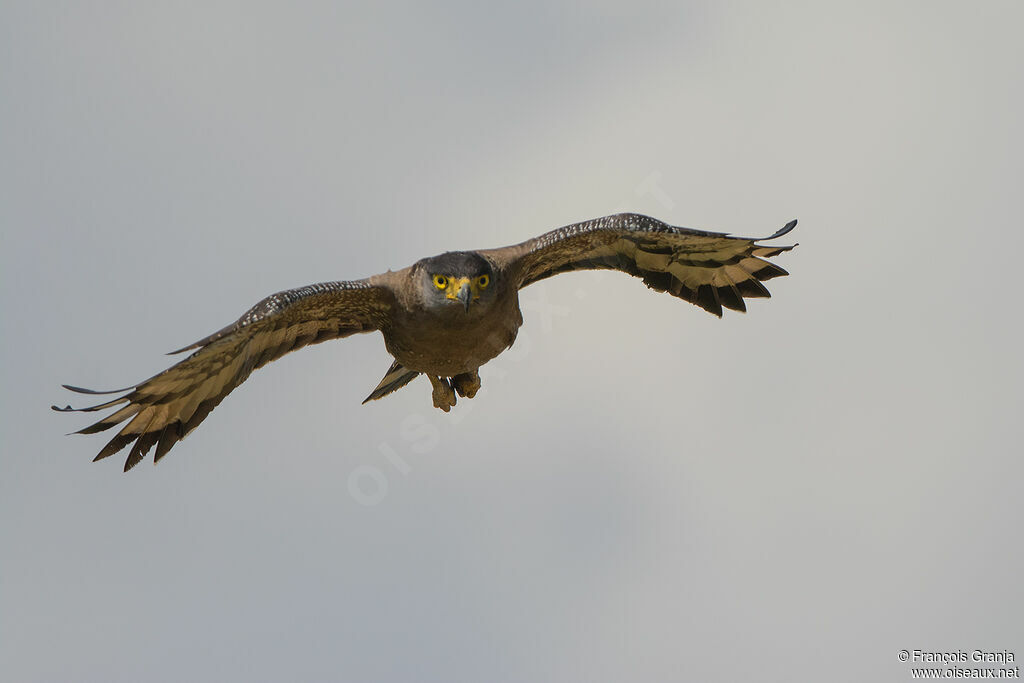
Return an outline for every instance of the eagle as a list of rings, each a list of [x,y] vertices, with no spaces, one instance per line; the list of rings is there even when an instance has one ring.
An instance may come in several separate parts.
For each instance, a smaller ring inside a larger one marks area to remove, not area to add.
[[[747,298],[771,297],[763,282],[789,273],[766,259],[797,247],[758,244],[787,234],[797,225],[795,219],[767,238],[749,238],[672,226],[646,215],[622,213],[568,225],[516,245],[495,249],[449,252],[417,261],[412,266],[359,280],[326,282],[279,292],[261,300],[231,324],[171,354],[193,352],[163,372],[122,390],[96,391],[63,384],[70,391],[90,395],[122,394],[105,402],[82,408],[51,406],[58,411],[93,412],[116,408],[113,413],[75,433],[92,434],[126,423],[93,460],[108,458],[131,444],[123,471],[133,468],[155,446],[154,462],[159,462],[175,444],[198,426],[220,402],[255,370],[302,346],[379,330],[394,362],[364,402],[379,399],[401,388],[423,373],[431,381],[433,405],[447,413],[460,397],[472,399],[481,386],[478,369],[513,344],[523,321],[517,293],[524,287],[566,271],[596,269],[617,270],[641,279],[649,288],[681,298],[721,318],[724,308],[745,313]]]

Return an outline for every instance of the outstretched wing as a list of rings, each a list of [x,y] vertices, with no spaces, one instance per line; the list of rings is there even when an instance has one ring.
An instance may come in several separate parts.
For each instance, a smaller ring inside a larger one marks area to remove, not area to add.
[[[195,350],[191,355],[158,375],[126,389],[109,392],[98,392],[65,385],[67,389],[85,394],[129,393],[98,405],[77,409],[53,406],[54,410],[91,412],[120,406],[114,413],[78,432],[88,434],[106,430],[124,422],[128,422],[96,456],[97,460],[113,455],[134,442],[125,464],[125,472],[140,461],[155,444],[155,461],[159,461],[174,445],[193,429],[236,387],[256,369],[291,351],[307,345],[378,329],[385,324],[394,303],[393,290],[377,277],[368,280],[323,283],[277,293],[259,302],[234,323],[207,337],[173,353]]]
[[[566,226],[515,246],[483,252],[520,288],[561,272],[584,269],[615,269],[640,278],[651,288],[677,296],[721,317],[723,307],[739,311],[746,311],[745,298],[771,296],[762,283],[770,278],[787,275],[787,271],[765,260],[797,245],[777,247],[755,244],[761,239],[733,237],[723,233],[709,232],[671,226],[648,216],[624,213]],[[794,220],[770,236],[762,239],[769,240],[785,235],[798,223]]]

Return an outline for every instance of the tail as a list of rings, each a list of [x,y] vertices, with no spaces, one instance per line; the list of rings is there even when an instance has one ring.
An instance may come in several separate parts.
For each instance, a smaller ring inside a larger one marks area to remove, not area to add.
[[[379,399],[403,387],[417,377],[420,373],[417,371],[412,371],[405,368],[397,361],[395,361],[377,386],[363,402],[364,404],[370,401]]]

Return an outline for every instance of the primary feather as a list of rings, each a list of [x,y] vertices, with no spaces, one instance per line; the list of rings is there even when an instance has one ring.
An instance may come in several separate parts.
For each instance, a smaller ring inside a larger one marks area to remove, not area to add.
[[[136,385],[112,392],[101,392],[64,385],[71,391],[92,395],[118,393],[123,395],[86,408],[52,408],[62,411],[91,412],[114,408],[114,412],[77,433],[93,434],[123,425],[94,459],[106,458],[130,446],[124,470],[132,468],[155,446],[154,462],[159,460],[256,369],[302,346],[380,329],[395,361],[364,403],[398,390],[420,374],[427,374],[433,387],[434,406],[446,410],[455,405],[456,392],[469,399],[479,387],[478,368],[513,343],[521,320],[517,290],[561,272],[586,269],[614,269],[642,279],[648,287],[684,299],[720,317],[724,308],[745,312],[747,298],[771,296],[762,282],[788,273],[767,260],[796,246],[764,246],[756,239],[671,226],[647,216],[629,213],[608,216],[563,227],[511,247],[473,252],[451,252],[420,261],[412,267],[357,281],[328,282],[285,291],[266,297],[229,326],[173,353],[193,352],[168,369]],[[447,297],[431,283],[433,274],[476,285],[474,298],[457,300],[460,308],[452,308]],[[794,220],[765,240],[780,237],[796,227]],[[484,274],[495,281],[485,286],[478,284]]]

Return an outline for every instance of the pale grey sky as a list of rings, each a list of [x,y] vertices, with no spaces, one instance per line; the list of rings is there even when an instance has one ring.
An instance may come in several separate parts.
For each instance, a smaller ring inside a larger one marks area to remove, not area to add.
[[[0,213],[3,309],[0,510],[0,679],[14,681],[568,681],[910,681],[899,650],[1009,649],[1024,658],[1020,417],[1022,373],[1018,263],[1024,150],[1020,3],[596,3],[445,4],[32,2],[0,1]],[[226,324],[267,293],[312,282],[361,277],[447,250],[508,245],[563,224],[629,208],[683,226],[764,235],[796,217],[798,249],[777,259],[793,276],[770,283],[775,297],[720,320],[614,272],[562,275],[523,292],[526,323],[515,349],[482,369],[483,391],[447,416],[432,408],[425,379],[380,402],[360,406],[390,362],[377,334],[307,348],[257,372],[162,462],[121,474],[122,458],[90,463],[105,438],[63,435],[88,423],[47,409],[73,400],[60,383],[110,389],[150,376],[171,362],[162,355]]]

